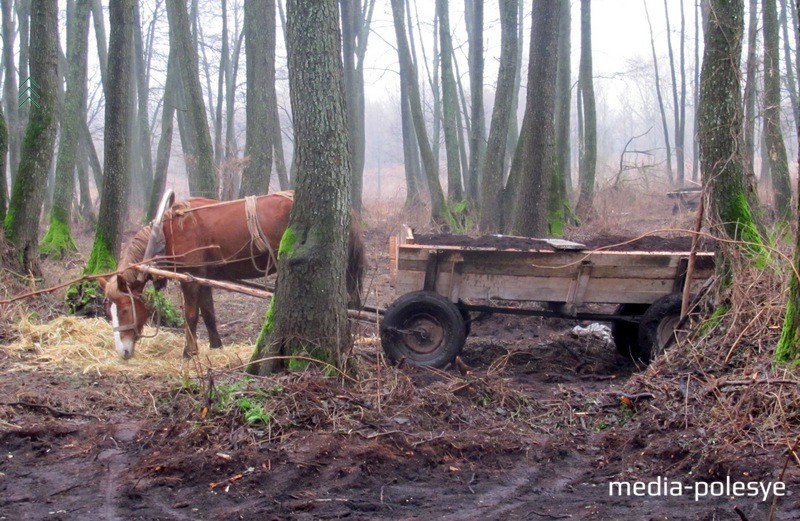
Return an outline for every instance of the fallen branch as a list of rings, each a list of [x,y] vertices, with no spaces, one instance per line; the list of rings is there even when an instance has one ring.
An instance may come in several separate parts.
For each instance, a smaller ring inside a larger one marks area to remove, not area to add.
[[[16,402],[0,402],[0,406],[20,407],[37,408],[44,409],[57,417],[85,417],[95,419],[100,421],[100,418],[94,415],[87,414],[83,413],[63,411],[55,408],[49,405],[18,401]]]

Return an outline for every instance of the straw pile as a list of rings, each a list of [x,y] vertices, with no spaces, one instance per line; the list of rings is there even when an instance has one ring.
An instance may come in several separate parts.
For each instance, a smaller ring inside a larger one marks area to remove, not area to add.
[[[9,327],[16,332],[16,339],[3,349],[9,354],[9,371],[31,371],[35,370],[74,371],[85,374],[138,376],[147,377],[159,376],[168,379],[180,379],[192,375],[205,374],[208,370],[221,371],[242,368],[250,357],[253,347],[248,343],[228,345],[223,349],[208,350],[201,347],[201,356],[193,360],[183,359],[184,334],[171,331],[146,328],[143,337],[137,344],[134,358],[125,361],[116,353],[111,328],[107,321],[97,318],[83,318],[64,316],[45,323],[37,323],[25,317]]]

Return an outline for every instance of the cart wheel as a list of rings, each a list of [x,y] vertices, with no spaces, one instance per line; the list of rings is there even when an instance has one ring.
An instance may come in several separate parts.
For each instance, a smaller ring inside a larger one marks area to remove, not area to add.
[[[452,362],[462,349],[466,338],[465,323],[460,309],[446,298],[434,292],[428,291],[420,291],[406,294],[397,299],[386,311],[380,326],[381,343],[386,354],[391,361],[396,363],[403,359],[412,365],[437,367],[441,368]]]
[[[667,344],[671,339],[680,320],[682,293],[674,293],[657,299],[647,310],[642,317],[639,328],[637,352],[632,353],[634,360],[639,360],[645,363],[649,363],[656,356],[662,352]]]
[[[611,334],[619,354],[628,359],[632,359],[632,353],[638,348],[639,322],[615,321],[611,327]],[[615,314],[628,316],[643,315],[648,308],[647,304],[622,304],[616,308]]]

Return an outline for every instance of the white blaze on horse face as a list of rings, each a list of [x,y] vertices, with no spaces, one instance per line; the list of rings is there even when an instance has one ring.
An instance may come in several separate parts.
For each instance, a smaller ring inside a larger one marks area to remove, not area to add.
[[[122,338],[121,332],[118,329],[120,324],[119,323],[118,311],[116,303],[113,303],[110,308],[112,323],[114,330],[114,338],[116,350],[122,358],[127,360],[133,356],[134,341],[129,338]]]

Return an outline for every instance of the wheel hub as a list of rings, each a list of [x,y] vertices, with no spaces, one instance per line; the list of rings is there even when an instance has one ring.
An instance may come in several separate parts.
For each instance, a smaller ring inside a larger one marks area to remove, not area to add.
[[[408,348],[416,353],[427,354],[434,352],[440,347],[445,338],[445,332],[440,322],[433,317],[426,315],[418,315],[411,318],[407,323],[405,329],[404,341]]]

